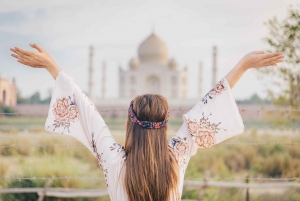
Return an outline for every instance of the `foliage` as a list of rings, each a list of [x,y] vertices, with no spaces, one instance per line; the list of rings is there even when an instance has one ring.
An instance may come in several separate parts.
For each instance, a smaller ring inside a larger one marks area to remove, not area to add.
[[[41,99],[41,97],[40,92],[36,92],[30,96],[31,97],[26,98],[20,95],[22,94],[18,91],[17,96],[17,104],[49,104],[51,100],[51,90],[49,90],[49,94],[46,99]]]
[[[18,111],[15,109],[15,108],[7,106],[4,106],[4,105],[0,103],[0,113],[14,113]],[[5,114],[5,116],[9,116],[9,114]]]
[[[207,149],[199,149],[196,155],[191,158],[185,175],[185,179],[191,179],[201,181],[205,174],[212,178],[241,178],[249,175],[250,178],[257,177],[300,178],[300,150],[297,145],[284,145],[281,143],[291,143],[300,141],[299,132],[292,135],[277,135],[272,131],[264,131],[261,135],[261,130],[254,130],[238,136]],[[99,169],[97,162],[92,154],[83,146],[68,147],[60,146],[22,147],[15,146],[15,147],[0,149],[0,178],[4,175],[11,177],[18,175],[21,177],[62,177],[66,176],[75,177],[103,177],[103,173]],[[70,136],[59,135],[50,133],[31,133],[23,134],[19,133],[14,135],[8,134],[0,134],[1,141],[0,146],[8,145],[53,144],[79,144],[79,142]],[[244,196],[243,189],[213,188],[207,188],[203,190],[202,196],[204,200],[244,200]],[[50,187],[78,188],[92,189],[90,188],[106,188],[106,183],[102,180],[55,180]],[[295,189],[289,189],[283,190],[279,195],[273,196],[272,193],[253,193],[251,188],[250,198],[254,201],[267,200],[297,200],[300,196],[299,190]],[[63,199],[51,198],[47,197],[46,201],[55,200],[67,201],[71,200],[100,201],[109,200],[108,196],[104,197],[92,199],[85,198]],[[193,190],[191,191],[184,191],[182,199],[197,199],[200,190]],[[252,145],[247,146],[243,145],[231,145],[226,143],[235,143],[238,142],[270,142],[270,144]],[[124,132],[112,130],[116,140],[124,145]],[[33,180],[33,186],[42,187],[46,184],[44,180]],[[8,186],[17,187],[18,184],[8,182],[8,185],[0,184],[0,188],[4,188]],[[285,130],[282,134],[293,131]],[[230,182],[232,180],[221,180],[222,181]],[[243,180],[236,180],[236,182],[243,182]],[[250,180],[250,182],[259,182]]]
[[[16,193],[14,194],[4,194],[1,196],[3,200],[16,201],[35,201],[39,198],[38,197],[37,193]],[[17,180],[13,180],[13,181],[9,183],[8,188],[15,188],[36,187],[36,184],[31,180],[23,180],[19,181]]]
[[[269,31],[269,35],[263,39],[270,45],[270,51],[281,52],[285,57],[282,63],[278,64],[280,66],[274,67],[270,67],[258,69],[261,75],[269,75],[272,79],[274,85],[279,89],[279,93],[273,89],[269,89],[269,95],[272,101],[275,105],[288,106],[293,109],[299,108],[300,104],[300,9],[298,5],[298,7],[294,7],[291,5],[288,10],[288,16],[284,19],[280,21],[275,17],[264,23],[268,27]]]
[[[239,100],[236,101],[237,104],[261,104],[259,105],[264,104],[270,104],[270,101],[269,100],[261,99],[257,94],[253,94],[249,99]]]
[[[10,194],[5,194],[1,195],[1,198],[5,201],[34,201],[38,200],[38,196],[37,193],[12,193]],[[21,181],[15,180],[11,180],[13,181],[9,182],[7,187],[10,188],[28,188],[43,187],[44,184],[33,180],[19,180]],[[43,201],[92,201],[96,199],[94,198],[86,198],[82,197],[76,198],[64,198],[48,197],[44,197]],[[56,184],[57,188],[59,186],[61,186]],[[101,201],[106,199],[98,200]],[[55,187],[55,185],[53,186],[52,184],[52,187]]]

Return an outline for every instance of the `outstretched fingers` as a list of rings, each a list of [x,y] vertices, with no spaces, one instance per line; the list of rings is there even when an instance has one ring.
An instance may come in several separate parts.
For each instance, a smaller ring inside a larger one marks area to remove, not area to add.
[[[12,54],[10,55],[14,57],[19,60],[17,61],[23,64],[27,65],[31,64],[30,65],[35,62],[36,58],[36,53],[34,52],[27,51],[17,47],[9,49],[16,54]]]
[[[262,54],[260,55],[262,59],[268,59],[273,58],[278,56],[282,56],[281,53],[277,52],[275,53],[268,53]]]
[[[20,64],[26,65],[30,67],[32,67],[32,65],[30,65],[30,62],[25,60],[17,60],[17,62],[22,63]]]
[[[31,44],[30,42],[30,46],[36,49],[40,52],[44,52],[44,49],[38,45],[36,44]]]
[[[266,65],[270,65],[275,63],[282,62],[282,59],[285,58],[281,55],[277,56],[276,56],[266,59],[264,59],[264,64]]]
[[[33,56],[34,54],[34,52],[29,51],[21,49],[22,48],[15,47],[16,52],[19,54],[21,54],[25,56]]]
[[[20,61],[23,62],[29,63],[30,61],[28,58],[22,57],[16,54],[12,54],[10,55],[16,58],[19,63]]]
[[[16,50],[17,49],[11,49],[11,51],[12,51],[16,54],[12,54],[10,55],[17,59],[17,63],[18,62],[25,65],[30,66],[29,63],[30,65],[30,61],[32,57],[22,54],[21,52]]]
[[[22,48],[17,48],[17,47],[15,48],[11,48],[10,50],[16,54],[12,54],[12,56],[18,59],[24,59],[29,60],[35,55],[31,53],[31,52],[20,49]]]

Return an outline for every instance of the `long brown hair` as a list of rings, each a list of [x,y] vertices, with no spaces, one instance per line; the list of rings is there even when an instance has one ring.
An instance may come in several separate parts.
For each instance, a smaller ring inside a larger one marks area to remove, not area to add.
[[[129,201],[170,201],[170,194],[175,194],[177,190],[178,180],[178,167],[174,159],[169,152],[167,140],[167,127],[156,129],[143,128],[137,124],[132,122],[128,115],[125,145],[126,159],[125,178],[124,182]],[[134,99],[133,110],[140,121],[144,121],[159,122],[164,120],[167,114],[169,108],[166,99],[159,95],[149,94],[138,96]]]

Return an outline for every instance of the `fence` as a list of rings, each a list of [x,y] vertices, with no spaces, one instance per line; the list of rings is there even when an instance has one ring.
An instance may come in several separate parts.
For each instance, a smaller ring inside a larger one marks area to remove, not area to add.
[[[54,180],[49,179],[46,183],[45,188],[20,188],[0,189],[0,194],[3,193],[37,193],[39,197],[38,201],[43,201],[44,197],[48,196],[60,198],[65,198],[88,197],[99,197],[108,195],[108,191],[105,189],[83,189],[61,188],[50,188],[51,182]],[[285,182],[277,183],[252,183],[230,182],[222,182],[210,181],[205,177],[203,181],[199,181],[185,180],[184,183],[184,190],[199,190],[198,200],[202,200],[202,196],[204,189],[210,187],[233,188],[242,188],[246,189],[246,193],[245,200],[248,201],[250,200],[249,192],[248,190],[252,188],[260,188],[258,189],[267,188],[284,188],[291,187],[300,188],[300,183],[289,183]],[[250,182],[248,181],[252,178],[246,178],[246,182]]]

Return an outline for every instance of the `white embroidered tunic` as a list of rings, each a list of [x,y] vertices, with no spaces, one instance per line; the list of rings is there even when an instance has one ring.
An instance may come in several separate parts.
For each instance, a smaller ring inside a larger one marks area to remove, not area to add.
[[[62,70],[60,70],[56,78],[48,114],[45,124],[45,130],[51,132],[67,135],[74,137],[86,146],[93,154],[97,160],[101,170],[104,172],[105,179],[109,195],[112,201],[128,201],[125,189],[123,185],[123,176],[120,174],[122,166],[126,163],[126,158],[123,146],[115,141],[103,119],[92,102],[74,82],[75,81]],[[232,95],[231,89],[227,80],[224,78],[217,83],[215,87],[208,92],[190,111],[183,115],[183,124],[173,137],[168,142],[170,152],[177,160],[179,171],[179,176],[178,193],[175,195],[170,195],[172,201],[179,200],[182,193],[184,178],[184,174],[191,156],[195,155],[198,148],[207,148],[229,138],[244,132],[244,125],[236,104]],[[118,181],[119,175],[121,179]]]

